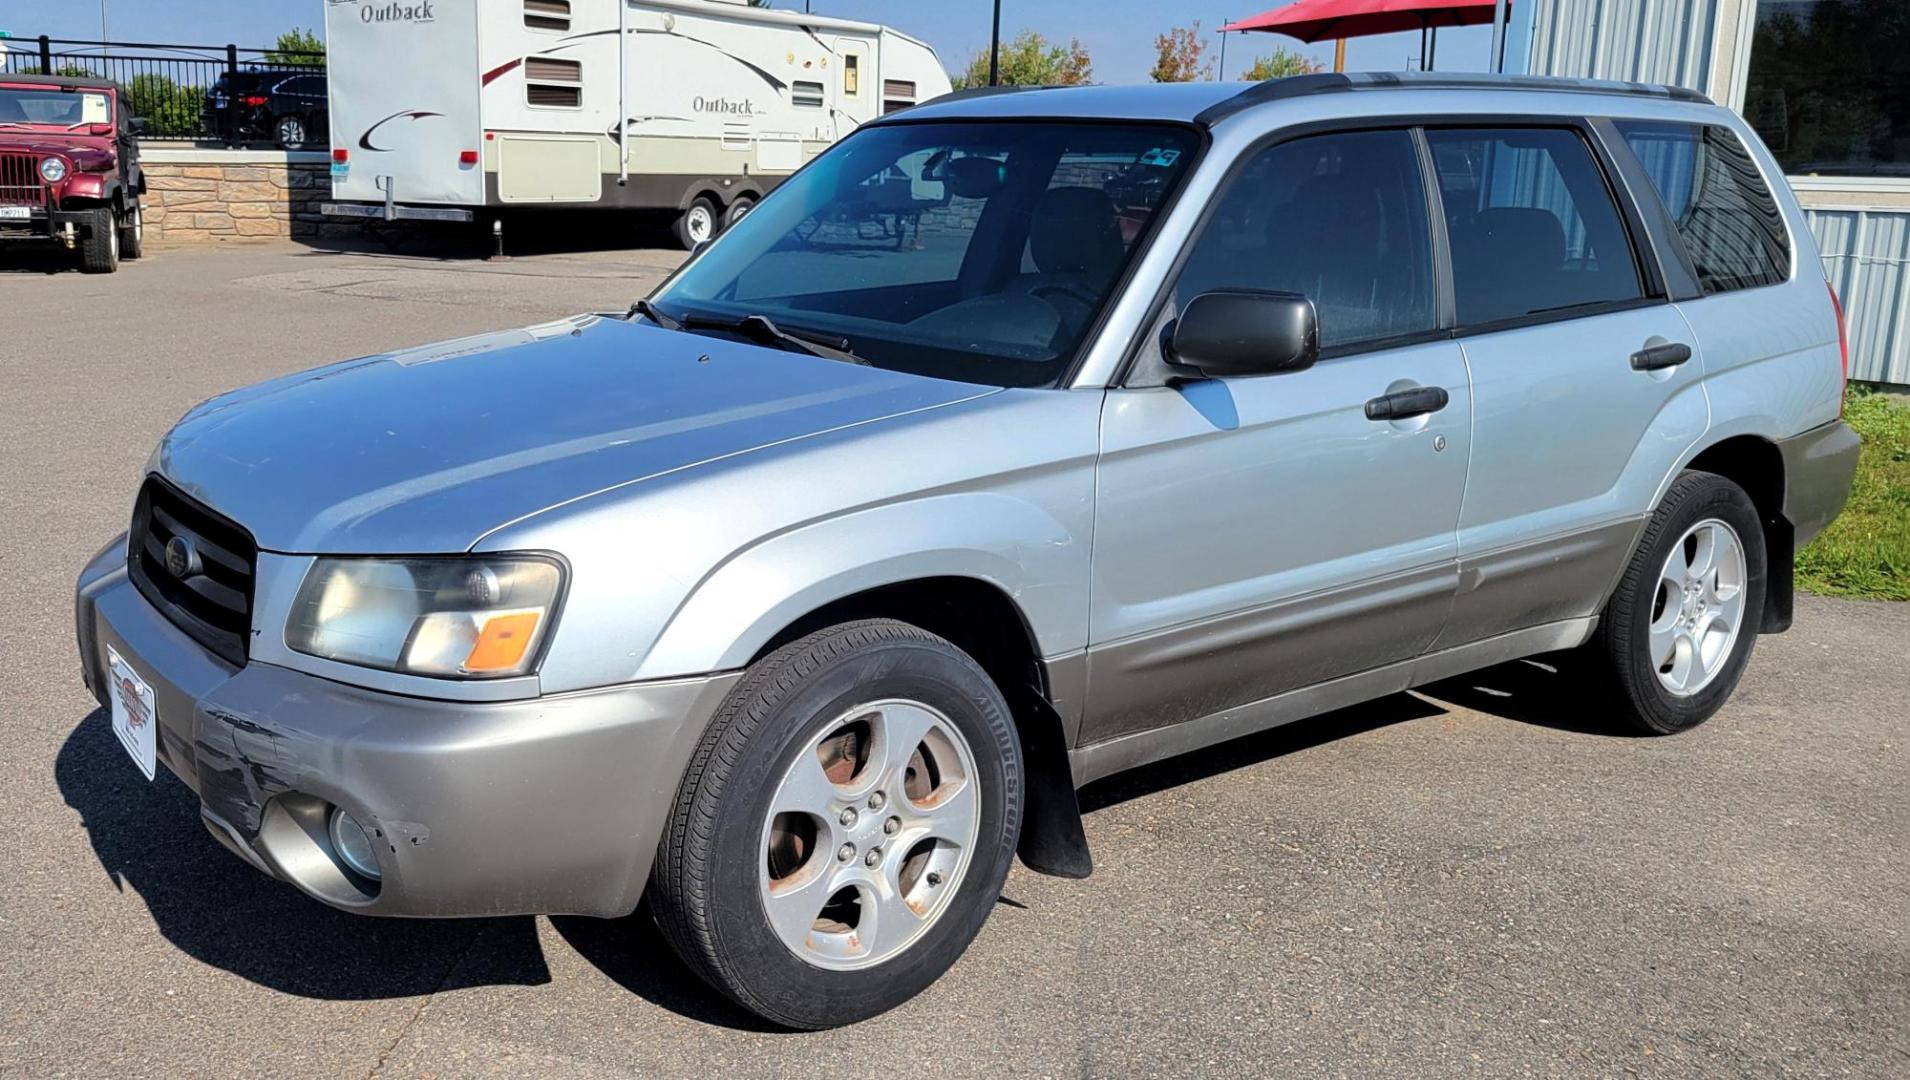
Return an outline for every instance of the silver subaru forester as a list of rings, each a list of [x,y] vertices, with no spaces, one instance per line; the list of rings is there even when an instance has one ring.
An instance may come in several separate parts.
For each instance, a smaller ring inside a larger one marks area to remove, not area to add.
[[[868,124],[805,166],[626,315],[588,316],[336,364],[217,397],[184,416],[151,457],[130,524],[80,575],[76,625],[86,681],[144,774],[162,764],[197,793],[209,833],[251,865],[334,907],[376,915],[629,914],[643,897],[689,966],[748,1009],[793,1028],[845,1024],[895,1006],[940,976],[979,932],[1015,855],[1040,872],[1083,877],[1091,865],[1074,791],[1110,773],[1479,667],[1545,651],[1584,649],[1614,724],[1665,734],[1699,725],[1733,692],[1759,635],[1789,626],[1792,554],[1842,509],[1859,446],[1839,417],[1845,377],[1839,315],[1800,210],[1770,155],[1740,118],[1692,93],[1662,87],[1533,79],[1317,75],[1269,82],[959,94]]]

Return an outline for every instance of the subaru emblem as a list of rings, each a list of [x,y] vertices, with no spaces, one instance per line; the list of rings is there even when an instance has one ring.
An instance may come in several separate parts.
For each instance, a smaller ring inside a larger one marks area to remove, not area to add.
[[[184,580],[204,572],[199,553],[189,539],[183,536],[175,536],[166,543],[164,551],[166,569],[175,578]]]

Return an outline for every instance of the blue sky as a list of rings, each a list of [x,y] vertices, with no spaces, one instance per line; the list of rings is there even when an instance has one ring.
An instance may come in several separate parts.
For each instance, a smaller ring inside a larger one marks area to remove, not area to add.
[[[1281,0],[1188,0],[1170,5],[1151,0],[1003,0],[1003,36],[1028,27],[1061,41],[1077,36],[1093,57],[1096,79],[1107,83],[1144,81],[1153,62],[1153,38],[1173,26],[1199,19],[1204,30],[1281,5]],[[106,0],[107,26],[112,39],[164,43],[270,45],[279,31],[296,25],[317,29],[323,20],[323,0]],[[931,43],[949,68],[961,68],[969,56],[986,48],[991,0],[946,0],[938,4],[906,3],[895,0],[812,0],[816,13],[887,23]],[[100,4],[95,0],[0,0],[0,28],[19,38],[38,35],[92,39],[100,37]],[[1401,70],[1418,54],[1418,34],[1400,34],[1349,41],[1348,68],[1355,70]],[[1441,69],[1483,71],[1490,36],[1487,27],[1443,31],[1438,45]],[[1309,46],[1273,35],[1231,35],[1226,48],[1228,74],[1238,76],[1256,52],[1284,44],[1331,65],[1332,43]],[[802,0],[777,0],[773,6],[800,9]],[[1218,37],[1207,33],[1211,56],[1218,57]]]

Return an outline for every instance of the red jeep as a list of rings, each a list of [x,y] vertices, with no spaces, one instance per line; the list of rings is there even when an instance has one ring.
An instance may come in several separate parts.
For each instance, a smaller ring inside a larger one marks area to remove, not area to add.
[[[52,240],[80,252],[82,269],[95,273],[114,272],[121,258],[139,258],[143,242],[143,219],[140,201],[146,187],[134,138],[143,128],[143,121],[127,116],[117,84],[97,78],[0,74],[0,243],[24,239]]]

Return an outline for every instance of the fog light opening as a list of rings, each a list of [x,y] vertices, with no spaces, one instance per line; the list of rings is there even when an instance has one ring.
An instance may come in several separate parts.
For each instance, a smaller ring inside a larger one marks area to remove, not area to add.
[[[367,830],[349,813],[334,805],[329,812],[327,832],[334,855],[342,865],[352,872],[372,881],[377,881],[381,878],[374,841]]]

